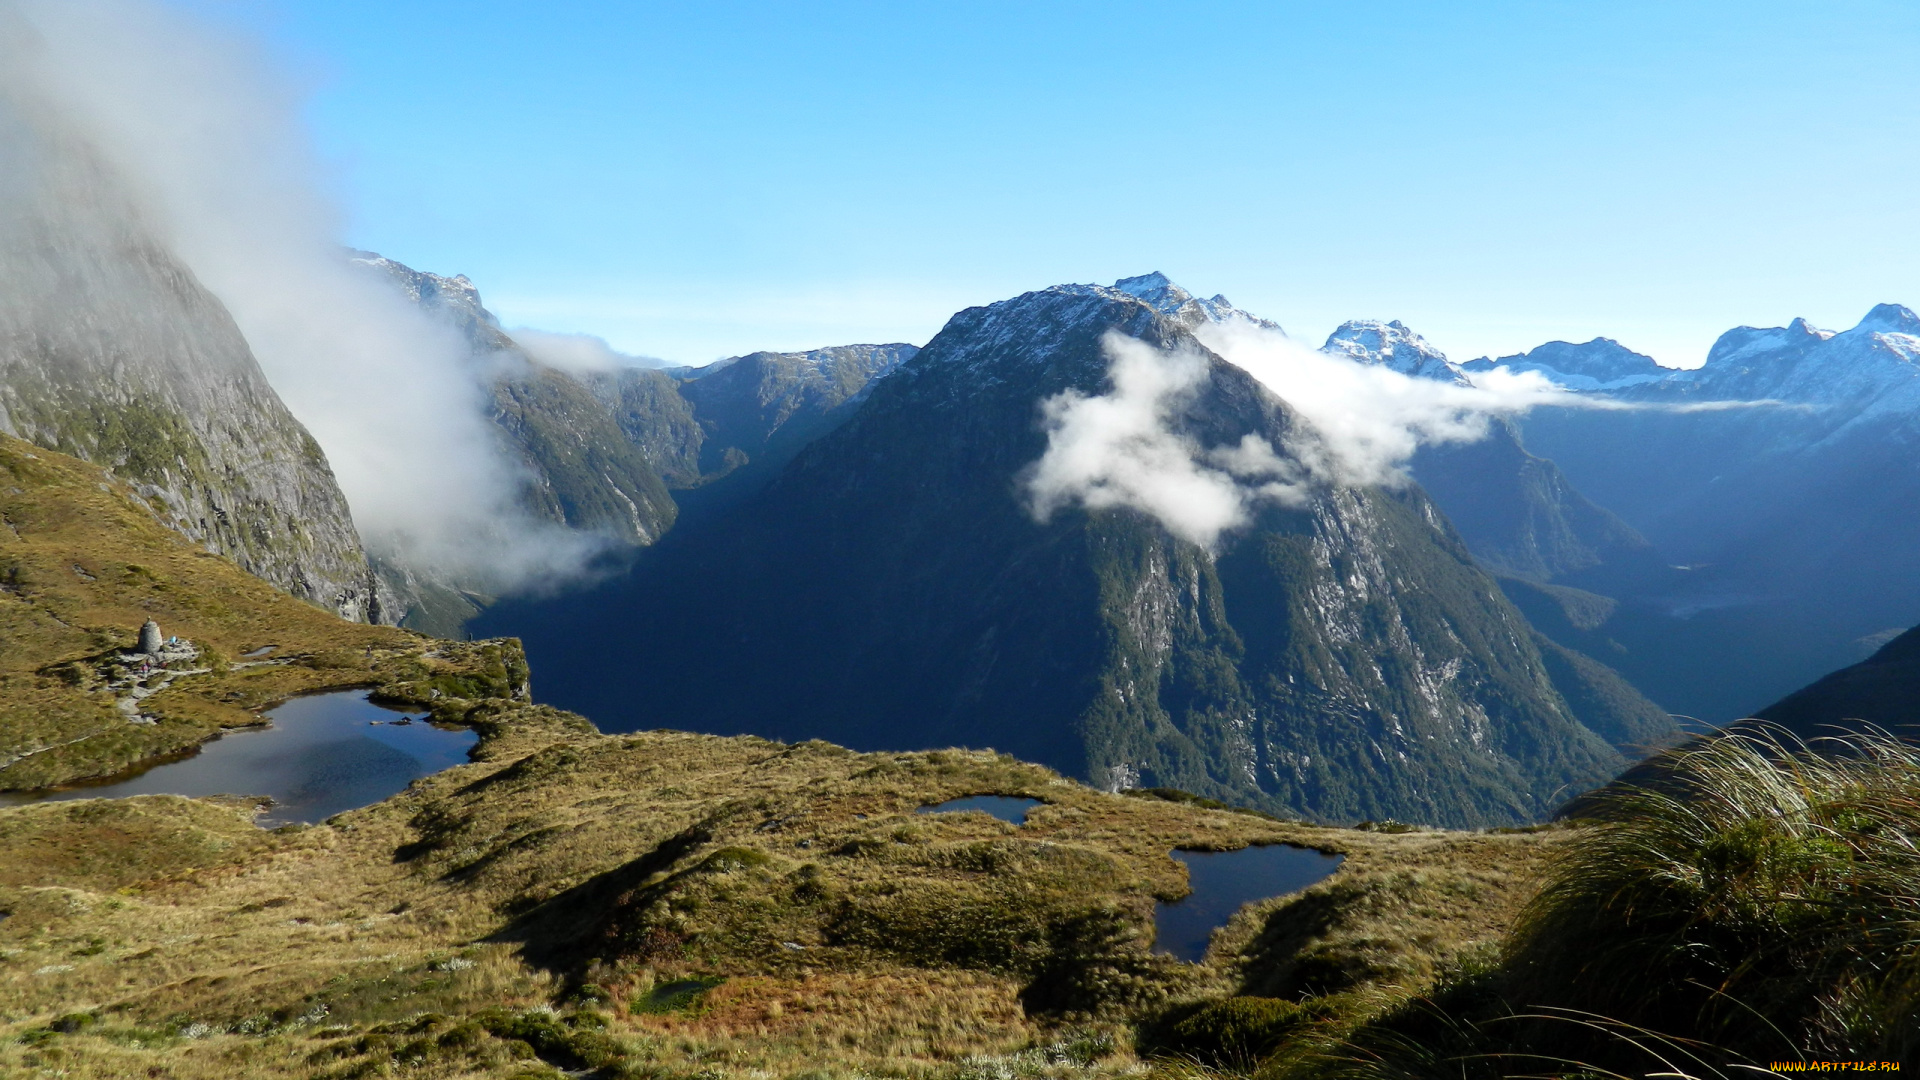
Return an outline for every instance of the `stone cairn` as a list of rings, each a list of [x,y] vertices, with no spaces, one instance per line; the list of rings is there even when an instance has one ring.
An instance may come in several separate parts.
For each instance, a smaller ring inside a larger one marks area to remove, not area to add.
[[[156,621],[148,618],[140,628],[135,650],[114,653],[103,667],[107,688],[116,695],[115,707],[134,725],[152,725],[156,719],[140,709],[142,700],[163,689],[177,676],[202,673],[208,669],[184,669],[177,666],[198,659],[200,651],[192,642],[182,639],[165,639]]]
[[[142,670],[167,667],[199,657],[199,649],[191,642],[184,639],[164,637],[156,621],[148,618],[139,629],[137,643],[133,650],[117,653],[117,661],[122,664],[133,665]]]

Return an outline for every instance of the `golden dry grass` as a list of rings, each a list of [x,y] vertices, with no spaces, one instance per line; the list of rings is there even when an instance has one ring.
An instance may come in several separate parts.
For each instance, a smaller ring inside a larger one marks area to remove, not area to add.
[[[1525,887],[1528,870],[1558,834],[1383,834],[1321,828],[1090,790],[1040,768],[988,753],[854,754],[836,747],[661,732],[609,737],[549,708],[498,703],[484,710],[480,761],[419,781],[406,793],[317,827],[254,831],[242,809],[169,797],[35,805],[0,812],[0,866],[21,867],[0,880],[0,1011],[15,1039],[0,1045],[0,1068],[66,1068],[75,1077],[160,1068],[175,1076],[321,1076],[368,1068],[418,1076],[508,1075],[527,1066],[513,1040],[486,1035],[403,1068],[393,1055],[424,1038],[437,1049],[462,1018],[490,1008],[604,1015],[629,1074],[793,1075],[815,1069],[900,1075],[1128,1069],[1131,1022],[1173,1001],[1275,990],[1299,963],[1326,954],[1369,956],[1348,985],[1392,996],[1414,990],[1448,954],[1497,937]],[[1218,935],[1208,963],[1190,966],[1145,956],[1153,900],[1185,891],[1170,848],[1292,842],[1346,853],[1343,869],[1303,895],[1252,906]],[[1112,963],[1120,956],[1137,984],[1110,1008],[1035,1010],[1021,995],[1051,963]],[[1043,798],[1023,828],[979,814],[915,815],[917,806],[986,791]],[[1047,929],[1088,911],[1108,911],[1132,938],[1082,957],[1046,940]],[[688,1010],[647,1011],[655,988],[691,978],[724,980]],[[21,1036],[77,1011],[100,1019],[74,1035]],[[1065,1065],[1073,1037],[1109,1050],[1103,1064]]]
[[[286,595],[160,525],[133,491],[92,465],[0,434],[0,790],[32,789],[115,773],[150,758],[191,748],[224,728],[260,723],[259,710],[294,695],[322,690],[422,682],[443,671],[461,671],[486,662],[478,653],[456,650],[446,657],[431,657],[433,641],[407,631],[349,622]],[[141,704],[159,723],[137,726],[117,711],[100,675],[100,658],[132,645],[147,618],[201,646],[208,674],[183,677]],[[239,669],[226,666],[248,651],[277,645],[270,658],[287,662]]]
[[[1241,993],[1340,1001],[1342,1024],[1419,990],[1452,961],[1496,942],[1561,834],[1379,833],[1308,826],[1159,799],[1108,795],[991,751],[858,754],[833,746],[659,732],[604,737],[579,717],[524,702],[525,668],[515,642],[450,643],[339,621],[178,540],[97,468],[0,438],[0,641],[0,761],[70,737],[80,741],[0,768],[0,786],[27,786],[104,772],[199,740],[297,692],[366,685],[482,731],[473,762],[421,780],[396,797],[316,826],[258,830],[245,802],[149,796],[0,808],[0,1075],[94,1077],[554,1077],[558,1066],[605,1076],[900,1076],[948,1078],[1128,1074],[1142,1070],[1134,1039],[1167,1009]],[[1224,849],[1287,842],[1345,854],[1341,870],[1304,893],[1251,905],[1216,935],[1207,961],[1193,966],[1150,954],[1153,905],[1187,890],[1173,847]],[[161,724],[128,726],[86,672],[89,658],[126,644],[147,616],[227,658],[268,643],[294,663],[188,677],[142,704]],[[1039,798],[1024,828],[978,814],[916,815],[920,806],[982,792]]]

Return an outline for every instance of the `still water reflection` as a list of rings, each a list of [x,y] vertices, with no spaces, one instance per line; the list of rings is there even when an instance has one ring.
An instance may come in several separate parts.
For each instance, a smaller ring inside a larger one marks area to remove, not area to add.
[[[1178,901],[1158,903],[1155,913],[1156,935],[1155,951],[1195,963],[1204,958],[1213,930],[1224,925],[1246,903],[1299,891],[1329,876],[1340,864],[1344,857],[1290,845],[1273,844],[1222,852],[1175,850],[1170,855],[1186,866],[1192,892]]]
[[[939,804],[919,807],[916,812],[923,814],[967,811],[971,810],[984,812],[998,819],[1024,826],[1028,810],[1041,804],[1041,800],[1031,798],[994,795],[974,795],[955,799]]]
[[[264,826],[321,821],[335,814],[375,803],[404,789],[414,779],[464,762],[479,736],[472,729],[434,726],[425,720],[369,703],[365,690],[298,697],[266,713],[271,726],[229,731],[192,755],[99,783],[8,798],[9,803],[164,794],[199,796],[224,794],[272,796],[274,804],[259,820]]]

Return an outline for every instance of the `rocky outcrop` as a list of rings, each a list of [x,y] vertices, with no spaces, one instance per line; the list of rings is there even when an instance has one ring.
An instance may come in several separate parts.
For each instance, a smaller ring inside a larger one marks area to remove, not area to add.
[[[0,366],[0,431],[101,465],[135,486],[157,516],[173,528],[295,596],[361,621],[377,617],[367,563],[345,499],[318,444],[277,397],[228,312],[163,245],[108,168],[84,146],[43,131],[6,102],[0,105]]]
[[[489,395],[493,420],[507,454],[524,472],[518,501],[530,516],[624,544],[647,546],[672,525],[677,509],[652,462],[628,439],[605,405],[573,375],[537,362],[502,330],[495,316],[483,306],[477,288],[464,276],[446,277],[417,270],[371,253],[358,253],[356,262],[383,274],[426,311],[454,326],[469,342],[474,376]]]

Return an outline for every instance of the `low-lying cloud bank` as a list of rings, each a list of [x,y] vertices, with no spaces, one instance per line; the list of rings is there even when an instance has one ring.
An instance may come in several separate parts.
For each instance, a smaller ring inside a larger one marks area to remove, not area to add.
[[[656,358],[622,353],[614,349],[602,338],[588,334],[551,332],[527,327],[519,327],[507,331],[508,335],[537,362],[574,374],[593,374],[613,372],[625,368],[659,368],[667,366],[665,362]]]
[[[301,120],[299,95],[281,80],[256,45],[150,0],[0,0],[0,102],[52,129],[54,140],[80,144],[130,193],[136,219],[114,224],[132,235],[148,235],[191,269],[231,312],[274,388],[325,450],[370,553],[482,589],[507,590],[571,571],[592,553],[598,542],[530,518],[516,503],[522,471],[505,453],[485,411],[487,405],[466,339],[372,275],[353,272],[340,245],[340,212],[322,193],[324,175]]]
[[[1394,486],[1408,482],[1408,464],[1420,446],[1468,443],[1484,438],[1496,417],[1516,417],[1540,407],[1615,409],[1656,407],[1572,394],[1536,372],[1488,371],[1472,375],[1472,386],[1418,377],[1310,348],[1276,331],[1239,321],[1204,325],[1194,332],[1206,349],[1247,372],[1291,406],[1304,423],[1279,446],[1252,432],[1236,443],[1205,447],[1179,429],[1179,417],[1210,377],[1208,357],[1195,350],[1164,351],[1113,332],[1104,341],[1112,390],[1093,397],[1071,390],[1040,403],[1049,447],[1024,477],[1031,509],[1041,521],[1065,506],[1130,507],[1152,515],[1174,534],[1204,547],[1216,547],[1222,534],[1248,524],[1261,504],[1302,505],[1316,486]],[[1677,407],[1687,411],[1774,404],[1767,402],[1707,402]]]

